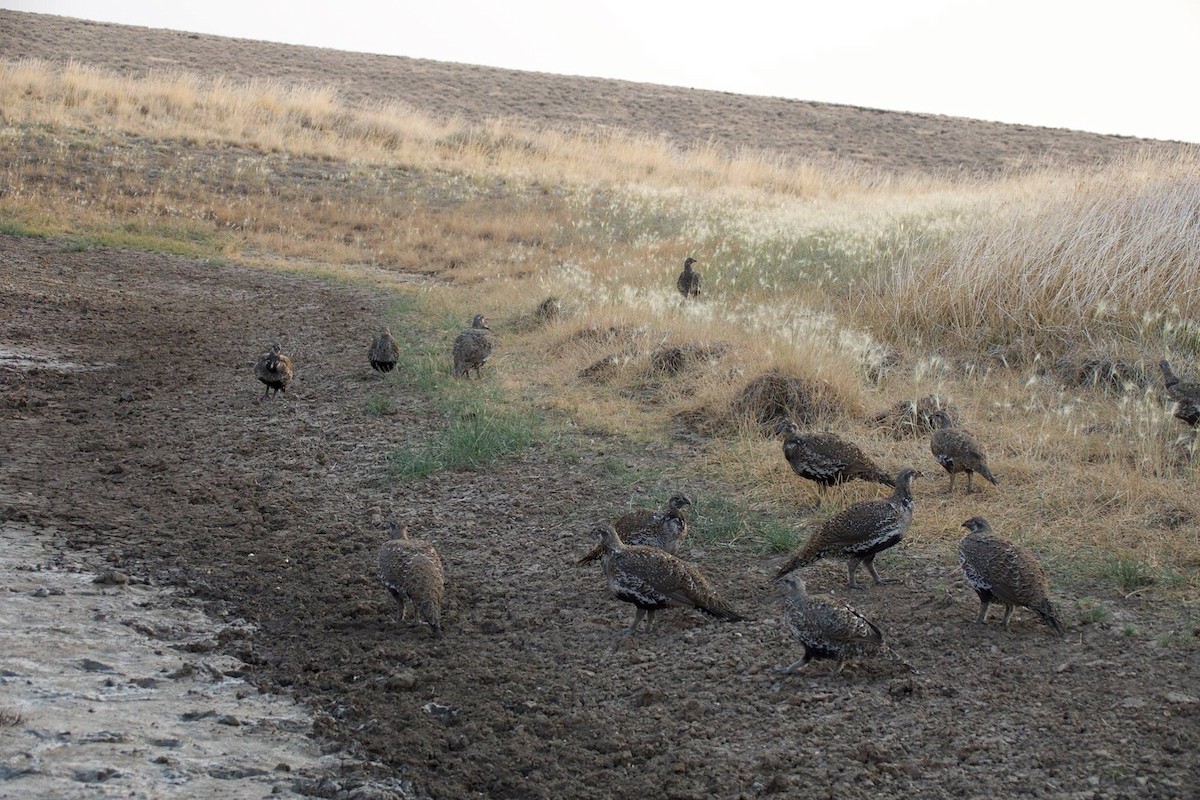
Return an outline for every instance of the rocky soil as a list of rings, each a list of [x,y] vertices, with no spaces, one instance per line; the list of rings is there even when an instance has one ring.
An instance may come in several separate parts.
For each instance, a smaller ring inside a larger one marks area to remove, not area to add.
[[[0,465],[5,631],[47,644],[44,654],[6,645],[0,657],[0,708],[22,718],[0,728],[0,796],[169,796],[181,784],[194,796],[258,796],[271,790],[348,797],[756,797],[766,794],[824,797],[1195,797],[1200,765],[1200,641],[1188,613],[1139,595],[1123,598],[1078,585],[1057,587],[1069,634],[1057,640],[1029,614],[1018,612],[1011,630],[970,625],[978,605],[950,562],[912,546],[882,556],[879,570],[904,581],[849,596],[921,672],[914,676],[886,661],[860,661],[835,678],[823,662],[786,679],[773,670],[799,656],[780,623],[781,599],[768,580],[777,560],[735,547],[682,548],[750,620],[723,624],[688,611],[665,612],[657,633],[616,640],[633,610],[609,597],[597,566],[576,567],[592,523],[630,505],[658,502],[675,487],[645,485],[619,494],[595,465],[601,457],[623,457],[613,443],[569,433],[484,473],[444,473],[401,485],[386,476],[389,451],[427,438],[445,420],[403,379],[372,375],[365,350],[388,302],[381,291],[160,255],[67,247],[53,241],[0,237]],[[449,577],[444,640],[396,622],[394,603],[372,574],[385,518],[395,516],[439,548]],[[296,379],[285,395],[262,404],[250,364],[274,340],[296,360]],[[806,569],[811,590],[847,597],[840,563]],[[143,637],[154,660],[126,662],[137,644],[105,645],[110,626]],[[46,752],[83,740],[96,755],[58,767]],[[128,698],[186,686],[170,712]],[[118,571],[129,582],[98,586],[75,570]],[[276,739],[276,729],[293,730],[299,713],[312,743]],[[304,705],[262,707],[251,686]],[[337,768],[322,760],[314,746],[341,752]],[[85,726],[86,706],[112,716]],[[247,773],[214,773],[208,758]],[[86,658],[112,669],[88,672]]]

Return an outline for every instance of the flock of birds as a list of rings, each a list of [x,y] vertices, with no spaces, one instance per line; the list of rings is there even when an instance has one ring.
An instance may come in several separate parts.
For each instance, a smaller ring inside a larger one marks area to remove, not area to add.
[[[825,558],[847,561],[847,587],[864,590],[854,576],[863,565],[877,586],[897,580],[880,577],[873,562],[877,555],[901,542],[912,524],[914,507],[911,482],[924,474],[910,467],[893,476],[883,470],[855,443],[833,432],[804,432],[791,420],[778,425],[784,458],[797,476],[818,484],[817,507],[823,503],[828,488],[858,479],[892,487],[889,497],[855,503],[833,515],[813,531],[806,543],[781,564],[773,578],[784,587],[784,621],[789,633],[804,647],[801,659],[778,670],[791,674],[816,659],[836,660],[835,675],[851,657],[885,656],[917,672],[889,646],[881,629],[847,603],[812,598],[796,571]],[[720,594],[699,568],[676,555],[689,530],[685,511],[694,501],[683,493],[672,495],[665,509],[637,509],[592,530],[597,544],[577,564],[600,561],[612,596],[635,607],[634,621],[620,636],[638,633],[644,618],[646,633],[654,630],[656,612],[671,607],[690,608],[729,622],[745,619]],[[981,600],[976,623],[985,624],[991,604],[1004,605],[1003,626],[1007,629],[1015,607],[1028,608],[1059,636],[1064,630],[1051,602],[1049,580],[1032,551],[994,532],[985,518],[976,515],[962,523],[967,532],[958,547],[958,562],[965,579]],[[391,538],[382,545],[378,557],[378,577],[397,602],[400,622],[424,623],[436,637],[442,637],[441,612],[444,596],[444,570],[438,553],[431,543],[409,538],[407,527],[388,522]],[[997,487],[983,448],[969,432],[958,427],[947,410],[931,414],[930,453],[949,475],[949,492],[953,493],[956,475],[966,473],[966,493],[973,493],[972,477],[976,473]],[[492,354],[493,342],[485,315],[479,314],[453,341],[453,376],[477,375]],[[1175,416],[1195,428],[1200,421],[1200,383],[1181,382],[1165,359],[1160,362],[1167,394],[1175,403]],[[292,360],[276,344],[255,363],[255,375],[266,387],[260,402],[285,391],[293,376]],[[401,351],[386,327],[372,342],[367,356],[373,369],[386,373],[395,368]],[[701,278],[688,257],[676,285],[685,301],[700,295]]]

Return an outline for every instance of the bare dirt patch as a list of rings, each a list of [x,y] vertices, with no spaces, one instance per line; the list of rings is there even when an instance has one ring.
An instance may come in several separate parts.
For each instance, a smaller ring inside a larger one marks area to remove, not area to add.
[[[657,505],[662,487],[648,482],[618,493],[597,465],[612,444],[581,436],[553,441],[484,473],[443,473],[401,485],[386,480],[387,452],[425,439],[445,421],[403,379],[372,374],[365,353],[388,300],[360,289],[187,259],[108,250],[70,252],[53,242],[0,237],[0,346],[42,348],[103,369],[64,372],[34,366],[24,373],[25,404],[0,406],[4,519],[59,529],[65,554],[174,588],[216,614],[247,621],[246,635],[218,640],[215,654],[236,659],[243,681],[303,700],[313,709],[312,734],[431,797],[753,797],[774,793],[846,798],[888,796],[1193,797],[1200,764],[1200,663],[1193,618],[1146,593],[1124,598],[1078,583],[1055,587],[1069,630],[1062,641],[1021,612],[1010,630],[971,626],[977,606],[948,553],[916,545],[889,551],[883,571],[905,582],[854,594],[849,600],[888,631],[896,648],[922,672],[912,677],[885,662],[864,662],[831,679],[824,666],[784,679],[772,670],[799,657],[780,621],[781,599],[767,579],[777,560],[740,547],[708,545],[699,528],[683,550],[750,621],[718,624],[692,612],[665,612],[660,631],[612,643],[633,612],[608,596],[598,569],[570,565],[591,547],[590,523],[633,504]],[[394,516],[439,548],[448,576],[444,640],[396,623],[394,603],[372,574],[385,516]],[[297,365],[288,394],[260,405],[250,364],[269,342],[278,340]],[[842,564],[820,564],[805,573],[812,591],[846,595]],[[392,415],[372,416],[366,401],[384,392],[394,400]],[[670,476],[702,502],[720,489]],[[19,794],[21,777],[9,776],[0,793]],[[912,540],[921,540],[921,488]]]

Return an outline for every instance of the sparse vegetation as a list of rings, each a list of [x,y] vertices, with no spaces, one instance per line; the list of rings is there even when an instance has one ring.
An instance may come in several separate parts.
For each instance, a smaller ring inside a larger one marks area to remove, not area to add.
[[[945,396],[991,453],[1004,501],[987,512],[994,528],[1045,551],[1137,552],[1150,573],[1100,557],[1085,563],[1126,591],[1196,589],[1198,540],[1188,520],[1200,518],[1194,493],[1196,440],[1168,412],[1153,365],[1168,353],[1182,373],[1197,373],[1200,307],[1194,305],[1200,237],[1195,151],[1142,155],[1093,169],[1048,168],[992,177],[895,176],[857,166],[672,145],[614,131],[566,131],[509,121],[480,124],[429,117],[399,105],[350,105],[327,87],[210,79],[179,73],[126,77],[88,66],[0,61],[0,181],[0,233],[64,236],[76,247],[133,247],[386,285],[420,301],[426,346],[405,354],[396,376],[434,397],[449,421],[440,440],[394,454],[391,474],[410,477],[442,469],[472,469],[539,439],[536,408],[638,446],[683,433],[706,437],[704,453],[682,468],[732,487],[727,509],[709,502],[696,516],[701,539],[780,551],[794,534],[781,521],[810,499],[788,474],[775,440],[765,437],[754,379],[773,375],[796,390],[767,410],[862,439],[885,468],[926,468],[912,541],[937,548],[955,542],[973,508],[966,498],[944,498],[924,438],[889,437],[863,420],[903,399]],[[455,386],[447,379],[449,339],[481,311],[491,319],[498,343],[487,381]],[[682,307],[672,282],[685,255],[697,256],[705,281],[705,296]],[[869,486],[837,490],[846,503],[872,495]],[[548,296],[570,314],[543,314],[539,309]],[[372,398],[369,413],[388,414],[385,402]]]

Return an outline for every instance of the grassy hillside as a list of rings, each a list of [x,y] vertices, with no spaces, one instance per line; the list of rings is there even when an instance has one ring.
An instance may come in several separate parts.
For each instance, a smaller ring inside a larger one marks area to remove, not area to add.
[[[967,517],[984,512],[997,530],[1036,545],[1061,570],[1110,579],[1124,590],[1196,589],[1200,550],[1193,435],[1171,416],[1154,364],[1169,355],[1180,373],[1195,376],[1200,194],[1195,148],[1146,149],[1097,165],[1056,166],[988,176],[923,174],[753,150],[686,148],[631,132],[507,120],[480,122],[419,112],[399,103],[351,103],[332,87],[176,73],[131,74],[76,64],[0,62],[0,224],[6,232],[65,237],[81,249],[101,244],[157,249],[397,285],[428,309],[432,334],[447,339],[477,311],[490,316],[499,341],[488,379],[501,396],[640,451],[670,440],[689,444],[687,463],[670,464],[672,474],[699,474],[730,487],[730,498],[707,509],[727,519],[723,540],[769,550],[788,546],[804,533],[798,512],[815,494],[790,473],[760,422],[771,410],[746,389],[761,375],[778,375],[794,389],[790,413],[858,439],[891,470],[912,463],[927,469],[914,543],[949,550]],[[951,403],[989,451],[1002,486],[972,497],[946,494],[925,437],[893,438],[873,414],[931,394]],[[688,255],[697,257],[706,288],[699,300],[682,304],[673,280]],[[437,352],[408,369],[450,393]],[[839,500],[871,496],[873,488],[854,485]],[[561,313],[537,313],[553,297]]]

